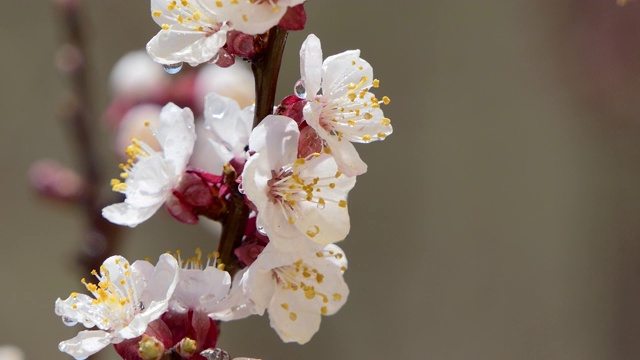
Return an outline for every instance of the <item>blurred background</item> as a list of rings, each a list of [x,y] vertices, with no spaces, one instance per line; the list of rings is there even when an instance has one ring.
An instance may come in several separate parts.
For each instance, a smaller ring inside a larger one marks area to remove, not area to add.
[[[392,119],[395,133],[384,142],[357,147],[370,169],[350,194],[351,234],[342,244],[351,262],[346,278],[352,292],[346,306],[335,316],[325,317],[315,338],[305,346],[283,344],[264,317],[223,324],[219,345],[235,356],[252,356],[268,360],[323,359],[640,359],[640,30],[640,1],[617,7],[615,0],[446,0],[389,2],[381,0],[312,0],[306,5],[308,20],[305,31],[290,33],[281,74],[279,99],[290,93],[299,75],[297,51],[308,32],[321,38],[325,56],[358,47],[382,83],[377,93],[392,98],[384,113]],[[1,229],[0,274],[0,344],[18,345],[29,359],[68,359],[56,349],[59,341],[73,337],[80,327],[66,328],[52,310],[55,299],[83,289],[79,279],[88,275],[76,261],[86,220],[77,208],[38,198],[27,182],[28,168],[40,158],[53,158],[74,169],[78,158],[57,113],[58,104],[69,83],[54,65],[54,56],[64,38],[54,6],[46,0],[25,0],[3,3],[4,18],[0,25],[2,80],[0,84]],[[102,114],[112,99],[108,85],[109,72],[117,60],[128,51],[141,49],[159,29],[150,17],[148,1],[83,0],[91,65],[91,97]],[[216,239],[205,227],[179,224],[163,211],[134,230],[124,229],[120,253],[131,260],[156,256],[170,249],[190,253],[198,246],[209,252],[217,246]],[[106,176],[118,174],[108,126],[97,117],[92,130],[101,137]],[[102,359],[117,357],[110,351]]]

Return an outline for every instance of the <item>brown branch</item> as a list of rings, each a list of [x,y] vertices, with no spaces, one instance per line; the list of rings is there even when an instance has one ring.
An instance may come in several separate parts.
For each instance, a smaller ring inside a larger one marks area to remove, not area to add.
[[[114,253],[119,241],[119,228],[105,220],[101,215],[101,210],[104,204],[100,200],[100,188],[104,183],[100,174],[100,163],[94,135],[91,130],[94,125],[92,120],[96,118],[93,108],[92,91],[90,84],[90,70],[87,53],[87,45],[84,37],[85,33],[81,5],[83,1],[71,0],[60,0],[56,2],[60,15],[60,22],[67,43],[65,49],[75,55],[69,60],[74,62],[68,68],[66,72],[71,84],[70,96],[63,111],[66,128],[69,134],[79,161],[80,172],[84,182],[83,192],[76,204],[86,217],[87,228],[78,261],[89,271],[98,268],[107,256]],[[64,54],[58,55],[64,58]]]
[[[252,68],[255,79],[255,103],[254,128],[267,116],[273,113],[278,76],[287,36],[287,31],[276,26],[269,31],[267,35],[265,51],[262,56],[252,62]],[[240,268],[233,251],[241,244],[250,211],[242,194],[238,191],[238,187],[236,182],[237,174],[227,174],[226,183],[232,189],[231,200],[228,213],[223,223],[223,227],[218,250],[220,254],[220,261],[228,272],[232,275]]]

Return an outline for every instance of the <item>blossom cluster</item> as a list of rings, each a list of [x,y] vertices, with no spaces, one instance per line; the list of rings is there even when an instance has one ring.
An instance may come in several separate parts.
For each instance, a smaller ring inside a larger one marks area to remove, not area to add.
[[[93,296],[72,293],[68,299],[56,301],[56,312],[67,325],[79,323],[94,330],[82,331],[74,338],[60,343],[60,349],[80,360],[113,343],[124,359],[160,359],[167,351],[185,358],[203,358],[203,352],[216,347],[219,321],[230,321],[267,313],[273,328],[285,342],[307,343],[319,329],[322,316],[335,314],[345,303],[350,291],[343,277],[348,259],[336,243],[345,239],[350,231],[348,194],[367,167],[353,144],[384,140],[393,130],[381,107],[391,102],[387,96],[378,98],[371,90],[380,87],[370,64],[361,57],[358,49],[323,58],[320,39],[310,34],[300,48],[300,80],[294,85],[294,94],[285,97],[267,117],[256,119],[256,105],[244,106],[234,99],[213,91],[205,97],[202,120],[189,108],[169,103],[157,112],[157,120],[144,122],[157,145],[134,136],[127,147],[119,178],[111,181],[112,190],[124,194],[124,201],[103,208],[103,217],[116,224],[135,227],[148,219],[163,206],[180,222],[196,224],[201,216],[221,222],[227,221],[237,195],[249,210],[242,239],[232,250],[236,269],[230,272],[218,253],[210,254],[205,262],[199,249],[196,257],[182,261],[180,255],[163,254],[155,266],[146,261],[128,262],[120,256],[109,257],[95,274],[98,284],[81,281]],[[302,0],[258,1],[151,0],[152,17],[162,28],[146,47],[154,61],[167,65],[186,62],[194,66],[208,61],[223,66],[230,65],[220,59],[237,55],[251,60],[250,52],[259,50],[260,34],[277,25],[289,30],[302,27],[305,17]],[[249,40],[252,51],[238,44]]]

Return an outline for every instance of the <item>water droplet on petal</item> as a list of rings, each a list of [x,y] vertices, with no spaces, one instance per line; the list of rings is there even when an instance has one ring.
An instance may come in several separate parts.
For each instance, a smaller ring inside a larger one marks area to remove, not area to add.
[[[319,210],[323,210],[325,207],[325,203],[323,202],[319,202],[317,203],[317,207]]]
[[[304,82],[301,78],[300,80],[297,81],[294,87],[294,92],[297,97],[303,99],[305,99],[307,94],[306,95],[306,90]]]
[[[244,195],[245,193],[243,186],[243,185],[241,182],[238,186],[238,191],[239,193]]]
[[[138,310],[141,311],[145,310],[145,306],[143,302],[141,300],[138,305]]]
[[[200,352],[200,355],[204,357],[208,360],[229,360],[230,358],[229,354],[225,351],[219,348],[212,349],[210,348]]]
[[[179,63],[163,65],[165,71],[170,74],[177,74],[181,70],[183,66],[183,62],[179,62]]]
[[[257,228],[257,232],[264,236],[267,236],[267,233],[263,226],[258,226]]]
[[[62,321],[64,325],[69,326],[73,326],[77,324],[77,321],[74,320],[68,317],[62,317]]]

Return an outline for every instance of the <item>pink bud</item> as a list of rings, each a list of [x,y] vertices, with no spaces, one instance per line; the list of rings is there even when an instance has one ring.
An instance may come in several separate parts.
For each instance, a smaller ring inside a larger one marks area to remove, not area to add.
[[[63,166],[54,160],[47,159],[45,160],[40,160],[33,164],[30,169],[28,175],[31,184],[37,192],[41,195],[52,199],[66,201],[74,201],[79,199],[84,189],[84,180],[74,171]]]
[[[287,11],[281,19],[278,25],[282,28],[290,31],[303,30],[305,26],[306,22],[306,13],[303,4],[301,4],[296,6],[288,8]]]

